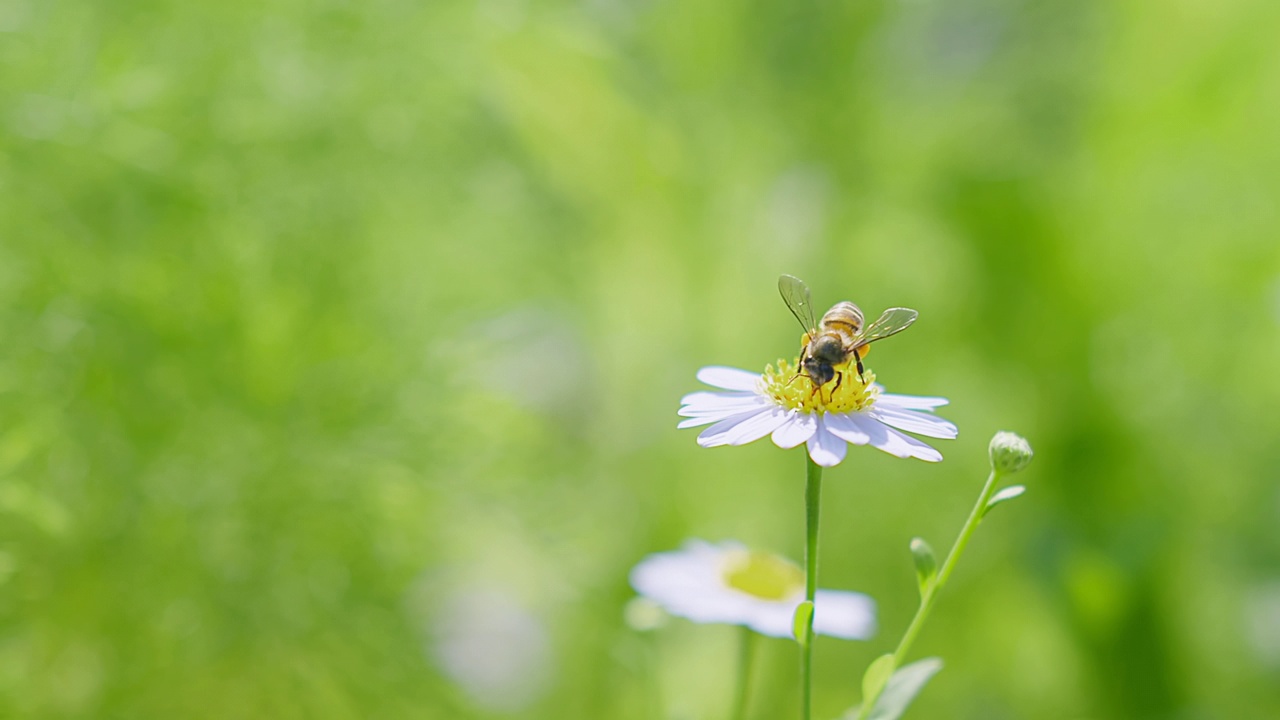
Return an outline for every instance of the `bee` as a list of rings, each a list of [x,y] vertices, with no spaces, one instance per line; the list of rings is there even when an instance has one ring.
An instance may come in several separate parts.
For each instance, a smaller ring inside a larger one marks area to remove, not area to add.
[[[860,380],[864,372],[862,358],[868,351],[868,344],[901,332],[912,324],[918,316],[917,310],[899,307],[887,309],[873,322],[864,328],[864,316],[859,307],[851,301],[842,301],[831,307],[822,317],[820,322],[815,322],[810,290],[801,279],[783,273],[778,280],[779,291],[785,303],[804,329],[807,337],[801,356],[800,365],[816,389],[836,378],[834,389],[839,387],[843,374],[834,367],[854,359]]]

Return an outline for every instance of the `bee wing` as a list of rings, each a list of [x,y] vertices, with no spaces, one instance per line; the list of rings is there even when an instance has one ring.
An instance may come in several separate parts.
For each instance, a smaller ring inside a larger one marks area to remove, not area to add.
[[[800,323],[806,333],[812,334],[817,326],[813,309],[810,291],[807,285],[801,279],[784,273],[779,279],[778,283],[779,291],[784,301],[792,313]]]
[[[918,312],[912,309],[899,307],[886,310],[873,322],[864,329],[854,346],[856,348],[898,333],[910,326],[918,318]]]

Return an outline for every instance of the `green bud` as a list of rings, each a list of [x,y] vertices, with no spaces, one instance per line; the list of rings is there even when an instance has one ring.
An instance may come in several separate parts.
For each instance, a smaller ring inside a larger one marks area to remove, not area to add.
[[[814,610],[814,603],[806,600],[798,605],[793,616],[793,636],[799,644],[803,647],[807,645],[809,640],[809,630],[812,626]]]
[[[1008,474],[1016,472],[1025,467],[1031,460],[1033,456],[1032,448],[1026,440],[1015,433],[1006,431],[999,431],[992,439],[989,446],[990,459],[993,470],[1002,474]]]
[[[932,548],[921,538],[914,538],[910,544],[910,548],[916,568],[920,593],[923,598],[930,586],[937,574],[937,563]]]

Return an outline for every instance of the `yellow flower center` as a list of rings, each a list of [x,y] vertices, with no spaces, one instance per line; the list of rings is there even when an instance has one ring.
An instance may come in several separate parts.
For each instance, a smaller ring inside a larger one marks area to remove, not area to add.
[[[729,586],[759,598],[770,600],[783,600],[791,597],[804,589],[805,578],[803,572],[798,566],[779,556],[755,551],[741,551],[730,556],[724,569],[724,579]]]
[[[868,369],[860,379],[853,360],[833,367],[837,374],[832,380],[818,388],[799,366],[798,358],[790,363],[781,358],[776,366],[768,365],[762,377],[763,391],[780,406],[808,413],[823,412],[847,413],[863,410],[871,406],[879,392],[873,385],[876,376]]]

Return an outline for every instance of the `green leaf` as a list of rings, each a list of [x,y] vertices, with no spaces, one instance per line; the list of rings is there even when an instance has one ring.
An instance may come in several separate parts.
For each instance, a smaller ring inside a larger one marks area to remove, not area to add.
[[[915,538],[910,542],[910,547],[917,574],[918,583],[921,596],[923,598],[928,587],[936,577],[937,569],[937,563],[932,549],[927,542],[920,538]]]
[[[894,654],[885,654],[873,661],[866,671],[862,680],[862,693],[864,703],[878,695],[893,675],[894,667]]]
[[[808,630],[813,617],[814,605],[812,601],[804,601],[797,606],[793,618],[793,636],[803,647],[807,645],[808,637]]]
[[[941,669],[943,664],[941,658],[927,658],[905,666],[893,673],[867,720],[896,720],[902,716],[910,704],[926,683]],[[845,713],[841,720],[855,720],[859,714],[860,706],[855,706]]]
[[[1003,489],[997,492],[987,503],[983,511],[983,518],[994,507],[999,504],[1018,497],[1024,493],[1026,489],[1023,485],[1015,485]]]

